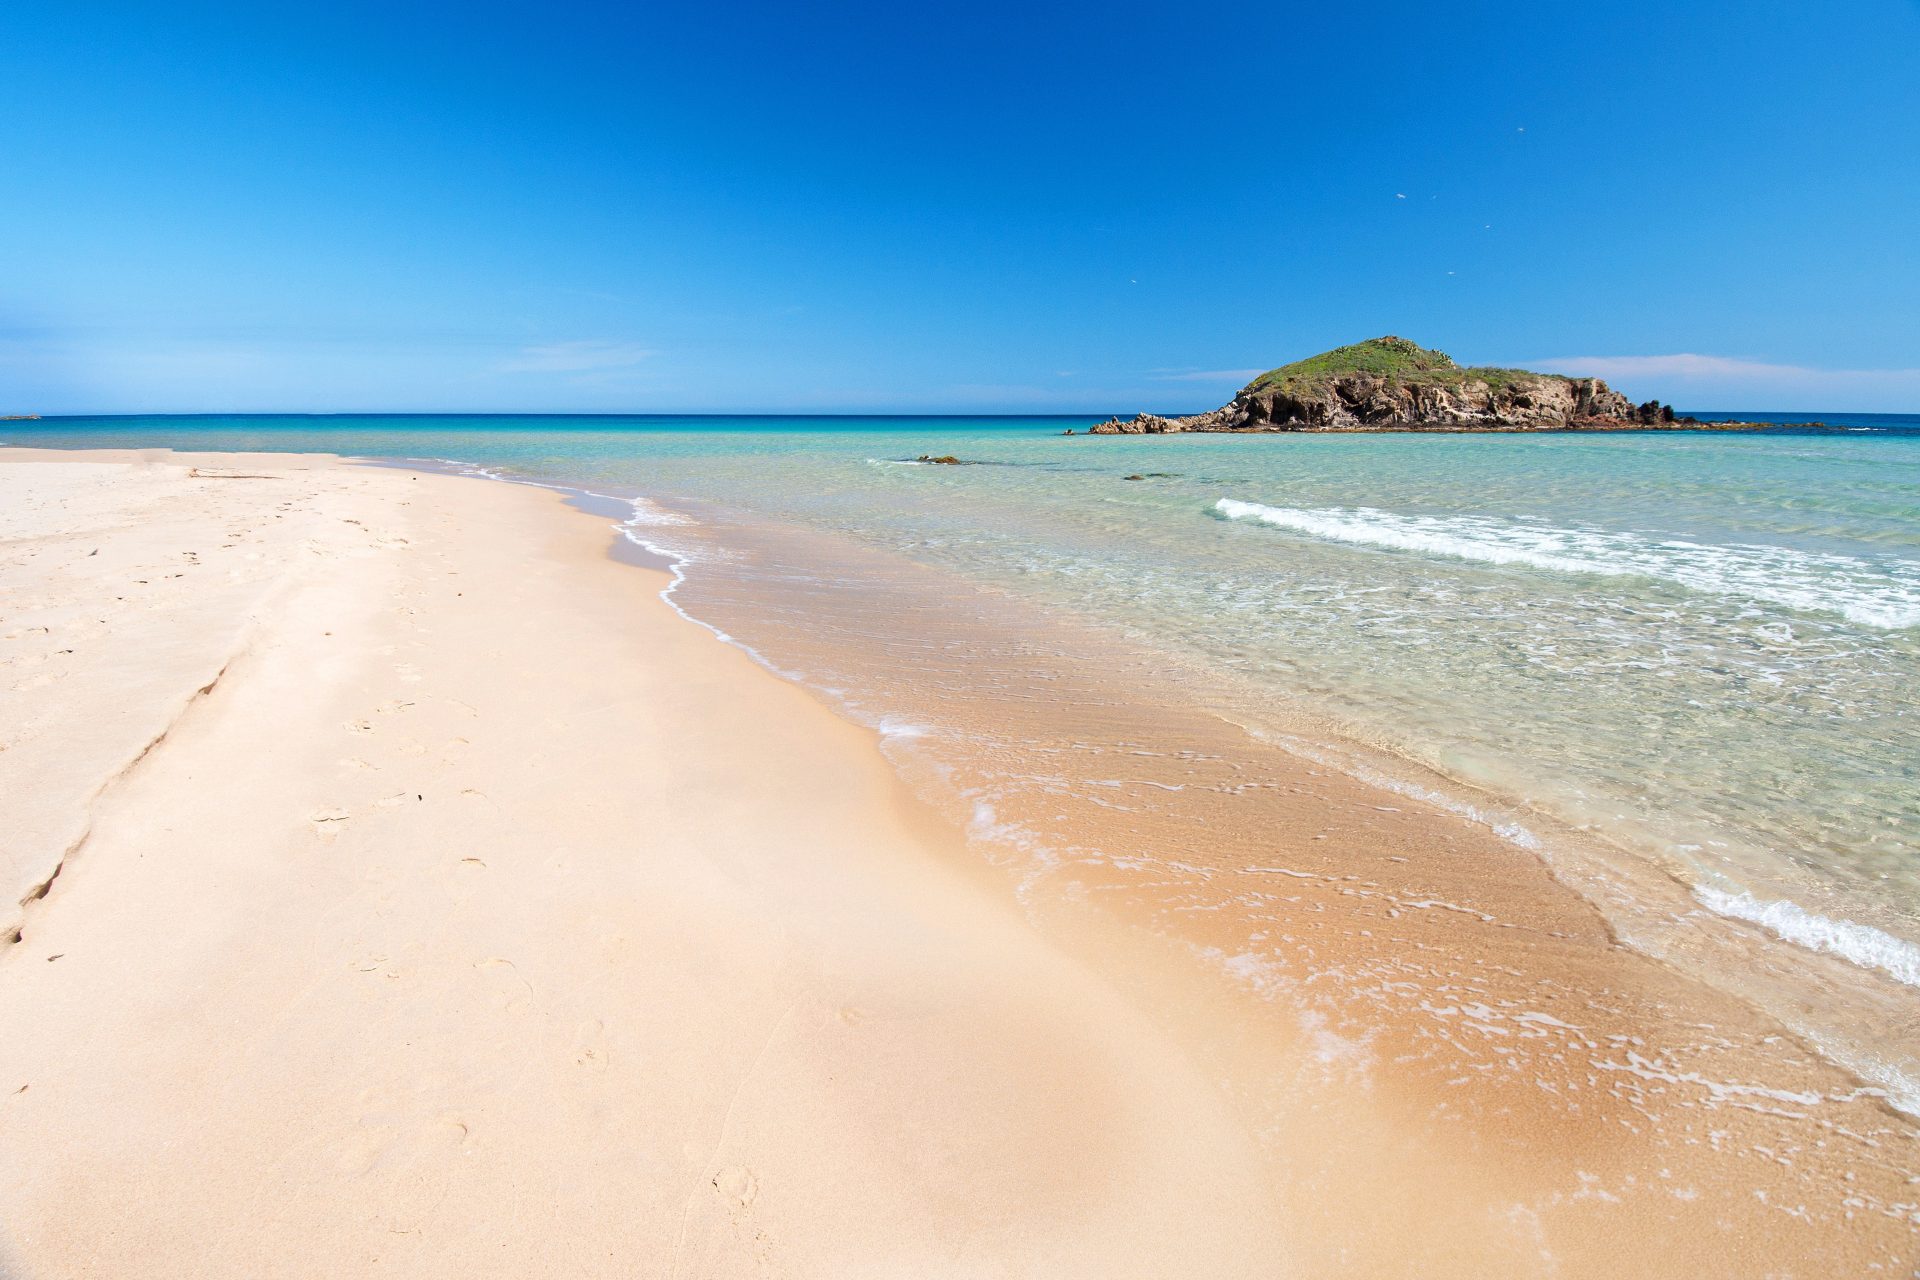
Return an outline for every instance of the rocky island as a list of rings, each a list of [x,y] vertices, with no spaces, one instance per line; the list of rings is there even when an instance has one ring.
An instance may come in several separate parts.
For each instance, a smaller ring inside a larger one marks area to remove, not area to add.
[[[1486,431],[1614,430],[1715,426],[1676,415],[1672,408],[1653,400],[1637,405],[1599,379],[1490,367],[1460,367],[1447,354],[1389,335],[1342,347],[1270,371],[1250,382],[1227,406],[1194,416],[1170,418],[1144,413],[1129,420],[1111,419],[1089,429],[1092,434],[1154,434],[1196,432],[1266,432],[1403,430]]]

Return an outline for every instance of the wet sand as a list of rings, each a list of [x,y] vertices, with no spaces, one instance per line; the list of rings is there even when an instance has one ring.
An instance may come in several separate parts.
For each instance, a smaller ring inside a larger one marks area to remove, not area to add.
[[[878,739],[662,604],[663,573],[610,558],[611,529],[548,491],[298,456],[2,452],[1,869],[19,940],[0,951],[0,1271],[36,1275],[1325,1275],[1902,1274],[1914,1260],[1913,1124],[1746,1005],[1614,943],[1598,911],[1482,828],[1279,752],[1204,809],[1130,818],[1130,848],[1105,850],[1096,814],[1071,876],[1013,877],[983,862],[959,822],[907,789]],[[1160,716],[1136,787],[1210,771],[1206,724]],[[1079,734],[1039,687],[1016,693]],[[1092,777],[1063,737],[1062,776]]]

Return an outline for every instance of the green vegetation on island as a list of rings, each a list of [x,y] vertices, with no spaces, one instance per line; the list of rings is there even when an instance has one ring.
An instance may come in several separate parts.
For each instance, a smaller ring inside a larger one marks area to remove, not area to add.
[[[1552,378],[1567,380],[1564,375],[1535,373],[1527,370],[1487,366],[1461,367],[1444,352],[1423,347],[1407,339],[1387,336],[1341,347],[1270,370],[1247,384],[1241,395],[1363,374],[1405,384],[1459,387],[1471,381],[1483,382],[1494,388],[1511,385],[1523,379]]]

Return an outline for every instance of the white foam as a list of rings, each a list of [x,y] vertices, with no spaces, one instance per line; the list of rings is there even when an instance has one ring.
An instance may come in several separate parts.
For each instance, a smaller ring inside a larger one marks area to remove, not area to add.
[[[1696,899],[1715,913],[1759,925],[1785,940],[1809,949],[1838,956],[1864,968],[1876,969],[1906,985],[1920,987],[1920,947],[1870,926],[1821,916],[1786,900],[1764,902],[1745,892],[1729,892],[1700,885],[1693,890]]]
[[[1031,903],[1034,887],[1059,865],[1059,858],[1049,846],[1026,828],[1016,823],[1002,819],[990,801],[977,795],[971,797],[972,811],[966,829],[970,841],[1009,851],[1021,857],[1020,878],[1014,889],[1016,898],[1023,903]]]
[[[409,457],[406,461],[429,463],[450,468],[462,475],[501,481],[509,480],[507,476],[499,470],[457,459],[437,457]],[[546,485],[530,481],[525,483],[535,484],[539,487],[558,488],[559,486]]]
[[[1501,565],[1519,565],[1556,572],[1655,578],[1699,592],[1785,606],[1797,610],[1838,614],[1857,624],[1888,630],[1920,626],[1920,562],[1896,559],[1876,561],[1755,544],[1711,545],[1626,532],[1560,527],[1475,516],[1407,516],[1365,507],[1307,509],[1276,507],[1222,497],[1213,508],[1228,519],[1253,521],[1335,541]]]
[[[686,526],[694,523],[686,517],[657,505],[643,498],[636,497],[628,500],[634,512],[621,527],[626,528],[645,526]]]
[[[911,741],[923,738],[929,735],[932,731],[929,727],[897,716],[887,715],[879,718],[874,727],[882,737],[891,740]]]
[[[687,568],[695,558],[684,549],[665,546],[641,534],[641,528],[692,525],[696,522],[641,497],[609,495],[577,486],[553,483],[514,475],[492,468],[457,459],[437,458],[417,458],[410,461],[429,462],[457,469],[460,474],[626,504],[631,514],[614,528],[628,541],[668,563],[669,582],[659,595],[681,618],[710,632],[719,640],[741,650],[767,670],[794,683],[807,683],[802,674],[780,667],[759,650],[709,622],[687,611],[674,597],[687,579]]]

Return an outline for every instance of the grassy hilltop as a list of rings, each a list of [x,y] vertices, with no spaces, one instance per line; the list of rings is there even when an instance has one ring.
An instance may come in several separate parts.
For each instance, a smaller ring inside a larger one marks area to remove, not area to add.
[[[1496,390],[1524,379],[1543,378],[1562,379],[1561,375],[1535,373],[1523,370],[1482,366],[1462,368],[1442,351],[1424,348],[1405,338],[1386,336],[1338,348],[1270,370],[1248,384],[1241,392],[1243,396],[1271,390],[1299,392],[1338,378],[1365,374],[1403,384],[1457,387],[1477,380]]]

